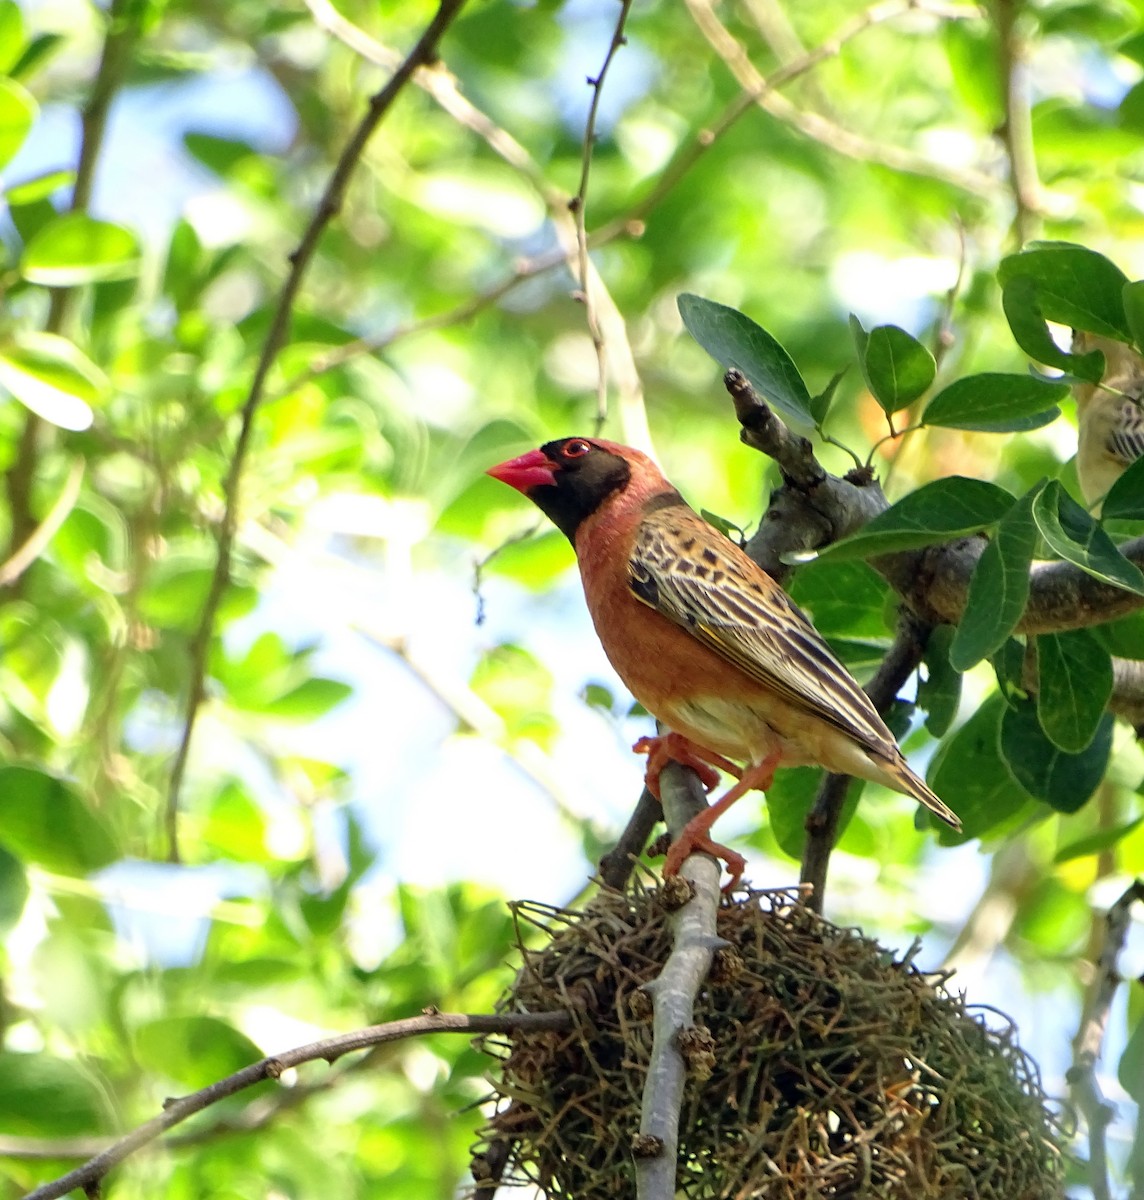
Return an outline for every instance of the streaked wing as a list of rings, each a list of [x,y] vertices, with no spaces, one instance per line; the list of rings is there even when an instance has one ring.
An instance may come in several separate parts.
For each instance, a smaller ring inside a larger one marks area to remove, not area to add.
[[[629,564],[629,582],[635,596],[695,636],[749,676],[796,705],[823,718],[870,749],[893,760],[897,754],[896,745],[867,695],[837,659],[819,634],[781,588],[767,577],[739,548],[721,536],[687,506],[679,505],[648,514],[640,526]]]
[[[1144,410],[1136,402],[1126,401],[1122,405],[1115,425],[1108,436],[1107,445],[1108,452],[1115,458],[1126,464],[1132,463],[1144,453]]]

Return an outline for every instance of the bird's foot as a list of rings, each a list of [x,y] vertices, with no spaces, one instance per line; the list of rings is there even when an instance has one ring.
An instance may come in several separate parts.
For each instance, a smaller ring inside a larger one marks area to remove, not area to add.
[[[664,877],[677,875],[683,863],[694,852],[706,853],[725,862],[731,877],[721,890],[729,894],[739,883],[746,866],[745,858],[725,845],[715,842],[708,836],[709,822],[703,822],[706,813],[701,813],[689,823],[669,848],[663,870]]]
[[[745,868],[745,859],[733,850],[710,839],[709,832],[715,820],[748,791],[756,789],[766,791],[773,779],[774,771],[780,760],[779,752],[773,752],[760,762],[749,767],[741,773],[737,782],[715,802],[692,818],[684,827],[679,836],[669,848],[664,867],[664,876],[676,875],[685,859],[695,851],[708,853],[726,862],[731,878],[722,890],[728,894],[738,884]]]
[[[665,767],[672,762],[678,763],[695,771],[706,791],[710,792],[719,782],[718,769],[738,777],[741,773],[738,767],[725,758],[700,746],[681,734],[670,732],[662,735],[641,737],[633,746],[634,752],[648,755],[645,777],[645,784],[656,798],[660,798],[659,777]]]

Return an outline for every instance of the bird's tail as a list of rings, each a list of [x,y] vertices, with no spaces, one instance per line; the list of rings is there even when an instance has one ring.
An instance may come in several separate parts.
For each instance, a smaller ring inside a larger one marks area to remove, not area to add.
[[[885,763],[885,770],[889,777],[886,782],[897,790],[916,799],[940,819],[955,830],[960,831],[962,826],[959,818],[908,765],[902,756],[895,761]]]

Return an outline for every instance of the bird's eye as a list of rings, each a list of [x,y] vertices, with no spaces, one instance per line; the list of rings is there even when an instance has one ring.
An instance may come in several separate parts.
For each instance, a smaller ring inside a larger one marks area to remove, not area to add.
[[[563,449],[563,455],[567,458],[578,458],[586,455],[591,451],[591,446],[587,441],[578,439],[568,442]]]

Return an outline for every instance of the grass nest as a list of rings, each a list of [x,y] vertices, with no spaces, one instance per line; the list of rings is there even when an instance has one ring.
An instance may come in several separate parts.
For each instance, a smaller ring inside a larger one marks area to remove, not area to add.
[[[720,1197],[796,1200],[842,1196],[1038,1200],[1062,1196],[1063,1164],[1052,1138],[1059,1131],[1042,1091],[1036,1066],[1016,1042],[1011,1023],[997,1030],[944,987],[949,974],[924,973],[854,930],[837,928],[802,906],[794,893],[749,891],[722,902],[717,931],[726,942],[695,1005],[695,1036],[713,1052],[693,1056],[680,1123],[677,1194],[697,1200]],[[572,1031],[486,1036],[483,1047],[500,1059],[495,1109],[472,1162],[478,1195],[495,1181],[536,1183],[549,1197],[593,1200],[634,1194],[633,1140],[639,1129],[642,1089],[652,1043],[652,1002],[644,987],[658,975],[673,945],[667,917],[654,890],[601,893],[581,912],[520,903],[516,915],[545,929],[549,940],[540,950],[521,947],[525,963],[500,1008],[513,1013],[568,1009],[577,1015]]]

